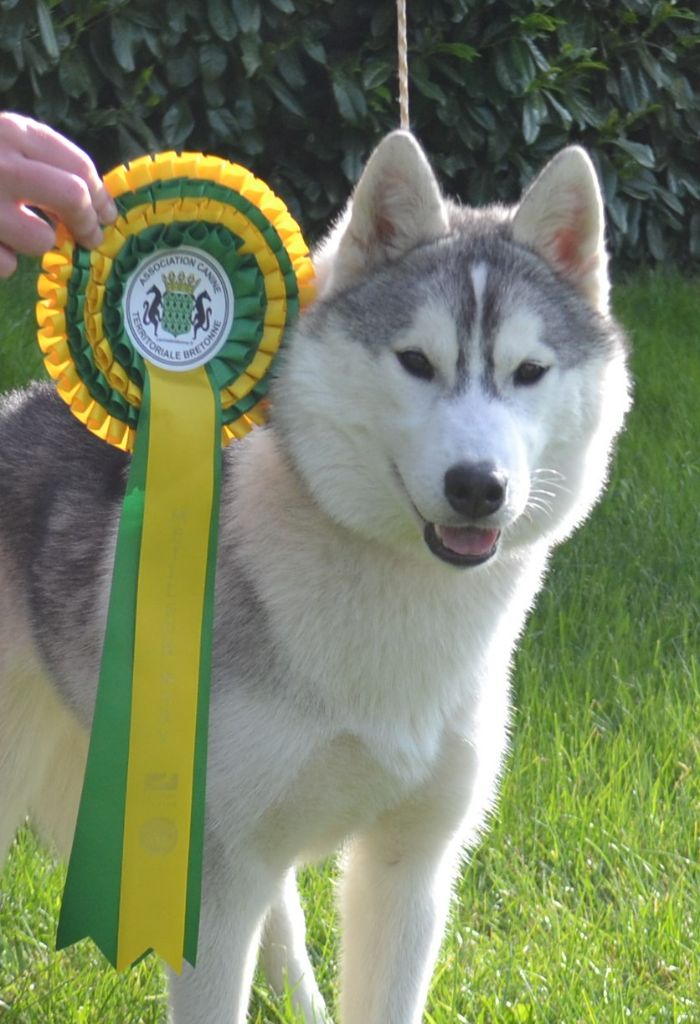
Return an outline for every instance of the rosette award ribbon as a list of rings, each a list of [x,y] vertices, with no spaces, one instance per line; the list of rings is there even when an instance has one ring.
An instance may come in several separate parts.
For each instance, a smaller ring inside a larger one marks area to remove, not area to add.
[[[122,970],[153,949],[179,972],[184,958],[195,965],[199,915],[221,448],[264,420],[269,372],[286,330],[313,292],[313,271],[300,230],[280,200],[248,170],[220,159],[196,154],[164,153],[115,168],[104,180],[120,212],[98,249],[87,252],[62,231],[55,249],[45,255],[39,282],[38,337],[48,372],[76,417],[101,439],[132,454],[118,534],[99,682],[84,783],[58,928],[58,949],[90,935],[112,964]]]

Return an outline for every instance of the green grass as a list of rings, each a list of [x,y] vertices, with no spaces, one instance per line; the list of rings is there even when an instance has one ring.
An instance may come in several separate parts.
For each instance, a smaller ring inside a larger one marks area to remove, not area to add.
[[[42,373],[41,355],[35,340],[34,319],[34,308],[37,300],[36,285],[38,266],[32,261],[22,258],[19,271],[10,279],[0,281],[0,392],[19,386]]]
[[[605,499],[585,528],[555,555],[547,586],[532,617],[517,658],[512,753],[493,825],[464,871],[428,1005],[427,1024],[623,1024],[696,1024],[700,1019],[700,694],[698,609],[700,473],[700,290],[697,282],[661,276],[638,278],[615,291],[616,310],[633,335],[636,401]],[[165,1018],[161,972],[151,962],[120,978],[87,943],[59,954],[51,952],[63,874],[25,828],[19,836],[0,881],[0,1021],[4,1024],[138,1024],[161,1024]],[[26,269],[18,281],[0,287],[0,307],[5,325],[0,382],[6,388],[36,371],[30,319],[32,272]],[[333,1000],[338,950],[332,903],[332,866],[303,875],[312,954],[323,990]],[[260,980],[250,1014],[254,1024],[291,1024],[294,1018],[287,1004],[273,1001]]]

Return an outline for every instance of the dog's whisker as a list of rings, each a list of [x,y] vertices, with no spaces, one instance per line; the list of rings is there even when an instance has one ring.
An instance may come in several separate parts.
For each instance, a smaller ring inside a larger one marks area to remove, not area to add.
[[[568,494],[572,493],[570,489],[557,480],[552,479],[548,479],[544,481],[533,480],[532,483],[535,485],[541,483],[543,483],[555,493]],[[537,490],[537,487],[533,486],[533,490]]]
[[[531,497],[525,507],[526,510],[532,510],[540,512],[547,517],[551,517],[553,514],[553,509],[550,504],[536,498]]]
[[[530,475],[531,480],[534,484],[541,483],[546,483],[547,486],[558,492],[568,494],[572,493],[571,489],[566,486],[564,482],[566,478],[562,473],[556,470],[542,467],[532,471]]]

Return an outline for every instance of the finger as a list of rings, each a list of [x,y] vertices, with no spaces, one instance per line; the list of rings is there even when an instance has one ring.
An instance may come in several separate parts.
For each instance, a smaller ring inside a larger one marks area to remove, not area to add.
[[[103,184],[101,192],[92,196],[93,206],[97,214],[100,225],[107,225],[112,223],[117,219],[119,212],[114,200]]]
[[[20,252],[27,255],[40,256],[45,252],[53,247],[55,240],[55,232],[49,224],[32,211],[24,207],[9,203],[1,203],[0,208],[0,244],[12,252]]]
[[[13,274],[17,267],[17,258],[14,252],[0,243],[0,278],[8,278]]]
[[[7,194],[10,181],[21,182],[24,177],[28,162],[33,162],[45,171],[52,169],[65,172],[83,181],[87,189],[98,220],[103,224],[110,223],[118,216],[118,210],[89,157],[80,149],[48,126],[19,115],[8,113],[0,113],[0,168],[2,175],[0,182],[1,190]]]
[[[102,239],[102,231],[86,183],[74,174],[29,160],[24,160],[22,180],[13,182],[11,194],[20,203],[26,203],[49,212],[64,223],[78,242],[89,249],[99,245]]]
[[[22,153],[27,159],[41,163],[49,163],[54,167],[77,177],[85,182],[97,214],[103,223],[108,223],[116,219],[117,211],[112,198],[102,182],[92,161],[78,146],[62,136],[47,125],[29,120],[22,136]]]

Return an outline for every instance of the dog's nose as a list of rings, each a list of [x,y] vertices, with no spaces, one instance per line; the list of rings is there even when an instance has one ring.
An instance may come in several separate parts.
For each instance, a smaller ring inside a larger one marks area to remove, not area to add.
[[[497,470],[493,464],[486,462],[477,463],[460,463],[450,468],[445,475],[444,486],[446,498],[454,509],[466,518],[477,519],[487,516],[497,511],[504,504],[507,488],[507,477]]]

